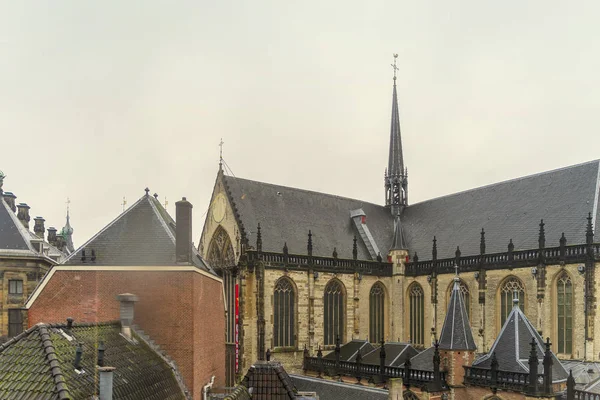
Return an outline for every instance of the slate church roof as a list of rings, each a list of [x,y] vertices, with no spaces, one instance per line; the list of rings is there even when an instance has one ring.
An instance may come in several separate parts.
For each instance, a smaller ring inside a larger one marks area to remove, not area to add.
[[[546,223],[547,246],[557,245],[563,231],[569,243],[585,243],[586,216],[591,212],[596,226],[600,221],[598,210],[600,181],[600,160],[580,164],[506,181],[406,206],[401,216],[404,239],[411,255],[417,252],[422,260],[431,259],[432,237],[437,236],[438,258],[454,257],[455,247],[460,246],[463,255],[479,254],[480,232],[484,227],[486,236],[486,253],[505,252],[511,237],[516,250],[538,247],[538,225],[542,218]],[[263,251],[281,252],[285,241],[291,253],[306,254],[307,234],[310,229],[313,235],[313,255],[330,256],[335,246],[340,258],[352,258],[352,238],[359,235],[350,218],[350,211],[362,208],[366,215],[366,222],[383,256],[393,245],[394,231],[394,219],[389,209],[383,206],[349,198],[227,176],[223,176],[230,199],[236,207],[250,245],[254,246],[256,226],[261,223]],[[372,259],[365,245],[359,240],[358,259]]]
[[[492,346],[489,353],[473,362],[473,367],[484,368],[491,368],[492,356],[495,352],[499,370],[528,373],[529,372],[528,363],[532,339],[535,340],[539,362],[538,373],[543,373],[543,361],[545,350],[544,341],[531,323],[526,317],[519,307],[518,300],[514,302],[513,309],[507,318],[499,334]],[[553,382],[559,382],[566,381],[568,374],[561,363],[556,356],[552,353],[553,366],[552,367],[552,378]]]
[[[449,305],[441,332],[439,342],[439,348],[442,350],[466,350],[473,351],[477,349],[473,338],[471,329],[462,294],[459,287],[460,279],[455,275],[453,290],[452,289]]]
[[[64,264],[71,265],[83,265],[83,251],[85,251],[85,263],[102,266],[176,266],[175,253],[175,222],[155,197],[146,194],[68,257]],[[193,253],[193,261],[197,267],[214,274],[213,270],[205,263],[190,243]],[[92,262],[92,249],[96,259]]]
[[[168,364],[164,358],[146,344],[134,331],[133,336],[138,344],[131,343],[120,334],[121,330],[119,322],[99,324],[75,324],[69,331],[65,325],[51,325],[39,324],[27,330],[0,346],[0,399],[89,399],[97,393],[97,348],[100,340],[105,344],[104,365],[116,367],[113,377],[113,399],[142,400],[173,400],[186,399],[183,390],[175,376],[173,367]],[[77,343],[82,344],[81,373],[77,372],[74,367]]]

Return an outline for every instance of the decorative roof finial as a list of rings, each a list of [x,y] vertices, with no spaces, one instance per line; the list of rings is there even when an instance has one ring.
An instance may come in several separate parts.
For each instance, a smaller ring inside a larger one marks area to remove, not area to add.
[[[519,291],[516,289],[514,289],[513,292],[513,307],[518,307],[519,305],[520,300],[519,299]]]
[[[221,137],[219,144],[220,149],[219,156],[219,170],[223,169],[222,168],[223,156],[222,158],[223,150],[223,145],[224,143]]]
[[[353,259],[356,260],[357,260],[358,253],[357,246],[357,240],[356,236],[354,236],[353,241],[353,251],[352,249],[353,255]]]
[[[541,221],[539,225],[539,239],[538,237],[539,247],[540,249],[544,249],[545,247],[545,227],[544,229],[545,224],[542,218]]]
[[[455,264],[454,269],[455,269],[455,273],[454,282],[458,282],[460,281],[459,274],[459,268],[457,264]]]
[[[309,230],[308,237],[307,248],[307,252],[309,256],[312,256],[313,248],[312,238],[312,234],[311,230]]]
[[[485,234],[484,228],[483,227],[481,231],[480,246],[480,253],[481,255],[485,254],[486,249]]]
[[[0,169],[0,194],[4,193],[3,192],[2,188],[4,179],[6,176]]]
[[[147,186],[144,190],[146,194],[147,197],[149,194],[150,189],[149,189]]]
[[[393,79],[395,83],[396,80],[396,73],[398,69],[398,67],[396,65],[396,61],[398,57],[398,54],[393,54],[394,59],[394,63],[390,65],[393,67],[394,74]]]
[[[592,244],[593,242],[594,233],[593,228],[591,211],[588,215],[587,220],[586,239],[586,244]]]

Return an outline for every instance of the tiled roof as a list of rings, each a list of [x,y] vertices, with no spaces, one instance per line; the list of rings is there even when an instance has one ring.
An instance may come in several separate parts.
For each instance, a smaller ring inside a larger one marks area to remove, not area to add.
[[[476,346],[473,337],[463,297],[460,291],[459,283],[459,279],[456,275],[444,323],[441,332],[439,342],[439,348],[442,350],[476,350]]]
[[[175,400],[186,399],[182,388],[176,378],[173,369],[164,358],[151,348],[133,332],[137,343],[131,343],[120,334],[120,323],[74,325],[70,331],[63,325],[52,325],[38,324],[12,339],[0,347],[0,399],[87,399],[97,394],[98,385],[97,358],[97,346],[102,340],[106,349],[104,355],[104,365],[116,368],[113,379],[113,398],[132,400]],[[81,372],[75,371],[74,364],[77,344],[82,345]]]
[[[252,398],[258,400],[275,400],[294,399],[296,396],[296,389],[289,376],[281,364],[273,361],[258,361],[250,367],[242,381],[242,385],[252,392]]]
[[[547,245],[557,245],[563,231],[569,243],[585,243],[586,218],[589,212],[594,213],[595,226],[600,223],[599,202],[600,160],[589,162],[494,184],[410,205],[401,214],[402,236],[411,254],[418,252],[421,260],[431,259],[432,237],[437,236],[438,258],[454,257],[456,247],[460,246],[463,256],[479,254],[480,230],[486,229],[486,253],[505,252],[511,237],[516,250],[538,247],[538,224],[542,218],[546,224]],[[308,230],[312,231],[313,255],[330,256],[336,247],[340,258],[352,258],[352,241],[357,232],[350,217],[351,210],[362,209],[366,214],[368,227],[383,256],[393,245],[394,232],[394,219],[387,207],[359,200],[228,176],[223,176],[230,198],[238,213],[238,219],[251,246],[256,242],[256,226],[261,223],[263,251],[281,252],[285,241],[291,254],[306,254]],[[364,244],[359,239],[358,258],[368,260],[372,258]]]
[[[93,264],[103,266],[173,266],[177,265],[175,257],[175,222],[169,215],[157,199],[149,195],[144,195],[135,203],[68,257],[64,264],[77,265],[82,265],[82,251],[86,250],[86,263],[92,264],[91,253],[93,249],[96,258]],[[206,271],[214,273],[212,269],[204,263],[196,250],[192,248],[194,265]]]
[[[525,373],[529,372],[528,363],[532,339],[535,340],[538,357],[539,361],[538,372],[543,374],[543,361],[545,350],[544,341],[528,319],[520,309],[517,302],[513,308],[502,328],[498,336],[490,349],[489,353],[473,362],[473,366],[481,368],[491,368],[492,356],[495,352],[499,370]],[[552,354],[553,365],[552,370],[552,378],[553,382],[566,381],[568,374],[553,352]]]
[[[433,371],[433,360],[435,349],[434,347],[429,347],[410,359],[411,363],[411,369],[427,371]],[[403,368],[404,364],[401,365]]]
[[[21,224],[3,199],[0,194],[0,250],[16,250],[31,251],[30,247],[26,241],[22,233]]]

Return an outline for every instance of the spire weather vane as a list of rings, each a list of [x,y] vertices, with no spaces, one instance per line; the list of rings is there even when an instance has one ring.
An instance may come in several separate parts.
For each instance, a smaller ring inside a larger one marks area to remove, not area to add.
[[[69,210],[70,204],[71,202],[69,197],[67,197],[66,203],[66,207],[67,215],[69,215]]]
[[[222,165],[223,157],[222,158],[223,151],[223,147],[224,141],[223,143],[222,137],[219,144],[220,149],[219,158],[219,163],[220,167]]]
[[[398,70],[398,67],[396,65],[396,61],[398,57],[398,54],[396,53],[394,54],[393,55],[394,59],[394,63],[392,64],[391,65],[394,71],[394,78],[393,76],[394,82],[396,79],[396,74]]]

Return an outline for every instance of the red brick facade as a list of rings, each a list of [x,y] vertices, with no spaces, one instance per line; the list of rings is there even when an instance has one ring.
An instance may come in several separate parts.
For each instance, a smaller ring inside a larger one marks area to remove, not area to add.
[[[192,267],[185,271],[168,270],[168,266],[159,271],[152,267],[142,269],[107,267],[102,270],[88,270],[84,267],[56,267],[52,276],[46,278],[37,295],[29,303],[28,316],[29,326],[42,322],[48,323],[63,322],[68,317],[74,317],[75,323],[119,320],[119,303],[116,299],[117,294],[129,292],[138,296],[139,300],[135,305],[134,323],[146,332],[176,363],[188,389],[193,393],[194,399],[201,399],[201,389],[215,375],[215,386],[225,386],[225,314],[222,282],[194,271]]]

